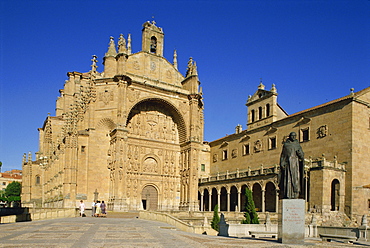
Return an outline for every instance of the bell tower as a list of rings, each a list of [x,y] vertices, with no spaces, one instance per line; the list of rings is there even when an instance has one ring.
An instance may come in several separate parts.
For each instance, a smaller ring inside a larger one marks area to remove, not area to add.
[[[143,24],[142,35],[142,51],[143,51],[163,57],[163,52],[164,34],[162,28],[158,27],[155,25],[155,21],[149,22],[149,21]]]

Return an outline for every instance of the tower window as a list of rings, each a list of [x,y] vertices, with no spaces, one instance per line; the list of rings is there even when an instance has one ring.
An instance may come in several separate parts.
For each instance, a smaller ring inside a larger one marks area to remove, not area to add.
[[[35,181],[36,185],[40,185],[40,176],[37,175],[36,178],[36,183]]]
[[[205,164],[201,164],[201,171],[204,172],[205,170]]]
[[[157,50],[157,38],[154,36],[151,37],[150,52],[156,54]]]
[[[266,104],[266,117],[270,116],[270,104]]]
[[[258,110],[259,117],[259,120],[263,118],[263,116],[262,107],[260,107],[258,108],[259,112]]]
[[[251,110],[251,122],[254,122],[255,120],[255,110]]]

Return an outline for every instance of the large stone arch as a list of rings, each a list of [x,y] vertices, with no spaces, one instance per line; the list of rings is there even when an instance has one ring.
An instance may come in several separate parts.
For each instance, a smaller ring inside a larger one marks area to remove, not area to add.
[[[185,142],[186,141],[187,133],[186,125],[183,116],[177,108],[171,103],[163,99],[157,98],[147,98],[141,100],[134,105],[132,107],[129,112],[126,122],[126,126],[129,124],[130,120],[144,108],[147,103],[150,103],[150,106],[154,109],[160,112],[170,115],[177,126],[179,141],[180,144]]]

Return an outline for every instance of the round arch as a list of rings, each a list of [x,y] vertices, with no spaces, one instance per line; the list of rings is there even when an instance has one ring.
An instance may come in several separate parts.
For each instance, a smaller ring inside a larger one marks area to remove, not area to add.
[[[265,211],[272,212],[276,212],[276,187],[274,183],[270,181],[266,183],[265,188]]]
[[[340,187],[340,183],[338,179],[333,179],[331,183],[331,211],[338,211],[339,209],[339,203]]]
[[[227,203],[228,205],[227,198],[227,188],[224,186],[222,186],[220,192],[220,205],[219,207],[220,211],[227,211]]]
[[[171,103],[163,99],[157,98],[147,98],[141,100],[134,105],[132,107],[129,112],[126,122],[126,127],[132,118],[132,117],[136,115],[142,106],[143,107],[146,103],[150,103],[151,106],[157,107],[157,110],[160,111],[167,110],[173,119],[177,126],[180,144],[185,142],[187,137],[186,126],[183,116],[177,108]]]
[[[262,189],[261,185],[257,182],[253,184],[252,191],[253,198],[255,205],[255,207],[258,212],[262,211]]]
[[[154,211],[158,210],[158,187],[157,189],[156,185],[150,184],[146,184],[143,188],[141,193],[142,205],[144,210],[149,210]]]

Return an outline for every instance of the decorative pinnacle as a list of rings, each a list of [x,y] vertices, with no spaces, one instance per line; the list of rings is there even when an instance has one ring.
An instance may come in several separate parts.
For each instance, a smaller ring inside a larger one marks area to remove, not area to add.
[[[131,34],[128,34],[128,38],[127,42],[128,40],[127,49],[127,54],[130,55],[131,53]]]
[[[177,52],[178,51],[174,50],[173,60],[173,64],[176,69],[178,69],[177,56]]]
[[[276,86],[275,88],[275,84],[272,84],[272,87],[270,91],[274,93],[278,92],[277,91]]]
[[[111,35],[110,39],[109,46],[107,53],[105,55],[106,57],[111,56],[116,56],[117,54],[117,52],[115,46],[114,39]]]
[[[262,78],[260,78],[260,83],[258,87],[258,89],[260,89],[264,90],[265,88],[265,87],[262,82]]]

